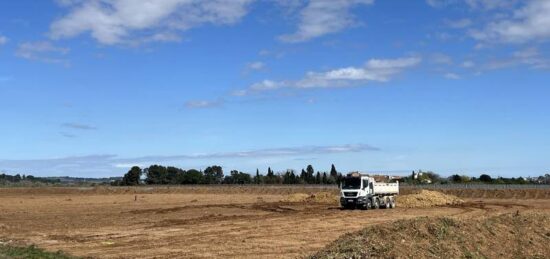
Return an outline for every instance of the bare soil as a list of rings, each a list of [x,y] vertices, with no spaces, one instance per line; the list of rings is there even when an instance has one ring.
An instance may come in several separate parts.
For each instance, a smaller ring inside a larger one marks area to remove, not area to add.
[[[406,220],[399,220],[389,225],[381,225],[371,226],[357,232],[347,234],[342,237],[311,257],[312,258],[429,258],[548,258],[550,254],[550,215],[539,213],[521,213],[517,212],[475,219],[464,219],[458,220],[447,217],[428,218],[424,217]]]
[[[182,188],[22,188],[0,189],[0,241],[10,241],[25,244],[33,244],[50,251],[61,250],[76,256],[110,258],[204,258],[208,257],[257,258],[287,258],[307,256],[321,249],[345,233],[356,231],[372,225],[390,225],[397,220],[424,217],[434,218],[444,216],[456,219],[470,219],[519,212],[534,212],[550,214],[550,199],[545,199],[539,195],[538,199],[464,198],[463,204],[424,208],[402,208],[373,210],[340,210],[337,202],[292,202],[284,201],[291,193],[306,193],[333,192],[333,190],[305,188],[248,188],[204,187]]]

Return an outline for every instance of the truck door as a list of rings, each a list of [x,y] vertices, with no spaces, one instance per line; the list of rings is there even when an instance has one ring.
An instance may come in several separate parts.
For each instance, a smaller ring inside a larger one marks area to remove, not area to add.
[[[368,193],[370,193],[370,189],[369,191],[368,187],[369,189],[368,185],[368,181],[367,179],[363,179],[362,184],[362,189],[364,190]]]
[[[369,192],[372,194],[374,194],[374,191],[373,182],[370,182],[369,185]]]

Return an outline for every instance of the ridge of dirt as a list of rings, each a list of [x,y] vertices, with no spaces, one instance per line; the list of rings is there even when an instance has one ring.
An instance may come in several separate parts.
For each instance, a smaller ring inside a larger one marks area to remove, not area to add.
[[[346,234],[308,258],[450,258],[548,258],[550,254],[550,216],[546,214],[532,213],[508,213],[500,215],[474,220],[462,220],[446,217],[431,218],[423,217],[414,219],[398,220],[391,224],[371,226],[357,232]]]
[[[403,195],[397,196],[396,200],[397,202],[397,206],[408,208],[417,208],[438,206],[451,205],[455,205],[463,203],[464,201],[453,195],[450,195],[435,191],[426,190],[422,190],[417,193],[413,194]]]
[[[286,197],[281,200],[281,202],[293,202],[316,203],[328,203],[337,204],[339,199],[338,195],[330,192],[319,192],[315,193],[311,193],[309,194],[301,193],[296,193],[287,195]]]
[[[397,196],[397,206],[407,208],[420,208],[450,205],[457,205],[463,203],[464,201],[455,196],[446,194],[437,191],[421,190],[415,193]],[[290,194],[281,199],[281,202],[298,203],[315,203],[338,204],[339,200],[339,195],[329,192],[318,192],[316,193],[296,193]]]

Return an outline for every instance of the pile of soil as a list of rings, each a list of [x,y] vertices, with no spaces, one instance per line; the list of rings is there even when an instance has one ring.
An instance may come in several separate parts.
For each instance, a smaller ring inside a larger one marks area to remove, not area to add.
[[[435,191],[425,190],[421,190],[417,193],[397,196],[396,202],[398,207],[412,208],[429,207],[449,205],[454,205],[459,204],[464,202],[464,201],[455,196]]]
[[[397,196],[397,207],[414,208],[432,207],[436,206],[453,205],[463,203],[463,201],[455,196],[442,193],[441,192],[425,190],[419,190],[417,193]],[[333,204],[339,202],[339,196],[332,192],[317,192],[315,193],[296,193],[290,194],[281,200],[281,202],[304,203],[329,203]]]
[[[296,193],[287,195],[284,199],[281,200],[281,202],[289,202],[312,203],[337,203],[339,200],[339,196],[331,192],[318,192],[316,193],[312,193],[308,194],[304,193]]]
[[[515,213],[500,215],[477,220],[459,220],[445,217],[441,218],[430,218],[426,217],[406,220],[400,220],[390,224],[368,227],[358,232],[346,234],[327,246],[319,252],[309,258],[451,258],[550,258],[550,216],[546,214],[519,214]]]

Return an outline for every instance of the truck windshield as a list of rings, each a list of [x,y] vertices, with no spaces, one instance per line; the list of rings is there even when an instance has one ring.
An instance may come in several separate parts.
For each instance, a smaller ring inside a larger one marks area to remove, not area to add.
[[[361,179],[356,177],[352,177],[348,178],[345,178],[343,184],[342,189],[360,189],[361,185]]]

